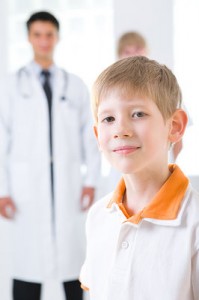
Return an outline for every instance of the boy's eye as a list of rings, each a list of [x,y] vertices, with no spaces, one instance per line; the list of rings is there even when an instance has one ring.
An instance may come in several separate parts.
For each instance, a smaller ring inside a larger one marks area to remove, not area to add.
[[[101,121],[109,123],[114,121],[116,119],[114,117],[110,116],[105,118]]]
[[[139,111],[134,113],[133,113],[132,117],[135,118],[141,118],[145,116],[146,114],[145,113],[140,111],[139,113]]]

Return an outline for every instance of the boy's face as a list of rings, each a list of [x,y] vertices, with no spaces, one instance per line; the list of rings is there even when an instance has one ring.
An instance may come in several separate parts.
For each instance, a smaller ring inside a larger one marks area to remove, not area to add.
[[[53,55],[54,49],[58,41],[58,32],[56,27],[53,23],[46,21],[34,21],[30,26],[28,35],[29,41],[32,46],[35,58],[41,60],[52,59]]]
[[[112,165],[124,174],[129,174],[148,169],[148,168],[153,169],[156,165],[167,164],[168,147],[170,143],[169,136],[172,124],[171,119],[165,121],[155,102],[148,98],[144,98],[137,96],[130,96],[122,94],[117,90],[112,90],[100,101],[98,109],[98,123],[95,129],[96,134],[100,148]]]

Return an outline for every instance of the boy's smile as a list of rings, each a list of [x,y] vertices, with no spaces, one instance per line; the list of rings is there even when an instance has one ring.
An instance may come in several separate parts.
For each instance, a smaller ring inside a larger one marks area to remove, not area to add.
[[[100,148],[111,163],[124,174],[129,174],[149,168],[154,169],[155,165],[160,164],[167,164],[167,159],[169,143],[169,135],[171,124],[171,119],[165,121],[155,102],[148,98],[139,96],[129,96],[130,93],[123,93],[118,89],[108,92],[99,103],[98,112],[98,123],[96,129],[98,142]]]
[[[118,154],[123,154],[123,155],[127,154],[126,155],[131,153],[135,151],[137,151],[135,150],[139,147],[136,147],[129,145],[130,146],[126,145],[124,146],[120,146],[115,148],[113,151],[114,152]]]

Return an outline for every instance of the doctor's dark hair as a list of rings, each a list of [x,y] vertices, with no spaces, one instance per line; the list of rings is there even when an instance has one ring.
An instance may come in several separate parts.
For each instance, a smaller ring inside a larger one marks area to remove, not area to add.
[[[119,92],[121,96],[149,98],[155,102],[163,117],[166,120],[171,117],[176,110],[181,107],[182,98],[181,91],[176,78],[170,69],[154,60],[151,60],[142,56],[136,56],[134,57],[124,58],[111,65],[100,74],[93,85],[92,109],[94,118],[96,123],[98,122],[98,109],[101,100],[108,96],[113,91]],[[114,103],[112,103],[112,104],[114,108]]]
[[[59,22],[56,18],[55,16],[48,12],[44,11],[41,11],[37,12],[31,15],[27,21],[26,24],[28,31],[30,30],[30,27],[32,23],[36,21],[40,21],[49,22],[53,24],[57,29],[59,32]]]

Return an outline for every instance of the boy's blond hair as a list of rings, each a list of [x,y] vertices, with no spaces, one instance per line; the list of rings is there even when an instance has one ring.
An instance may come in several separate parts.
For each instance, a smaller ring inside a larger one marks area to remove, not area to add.
[[[97,124],[98,118],[97,120],[98,106],[101,99],[108,94],[111,90],[116,89],[122,94],[132,97],[136,96],[147,97],[153,100],[157,105],[165,120],[172,116],[176,109],[181,107],[182,98],[181,91],[176,78],[172,72],[164,65],[162,65],[155,61],[142,56],[138,56],[134,57],[131,57],[120,60],[111,65],[107,68],[99,75],[94,84],[93,87],[92,108],[95,121]]]
[[[147,53],[147,44],[145,39],[142,35],[137,32],[131,31],[133,32],[128,32],[124,34],[119,38],[117,48],[117,53],[118,57],[120,57],[124,50],[127,46],[134,46],[139,49],[145,49]]]

